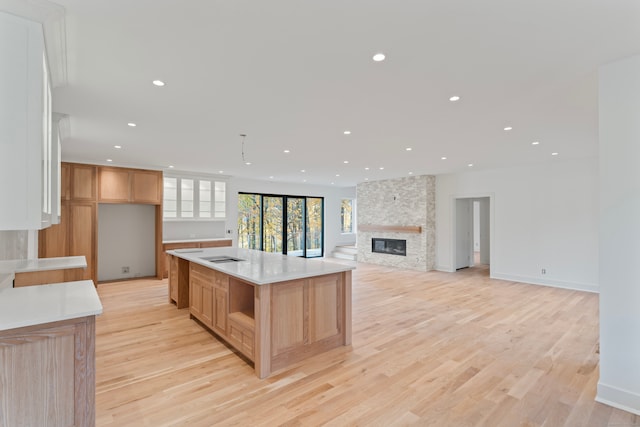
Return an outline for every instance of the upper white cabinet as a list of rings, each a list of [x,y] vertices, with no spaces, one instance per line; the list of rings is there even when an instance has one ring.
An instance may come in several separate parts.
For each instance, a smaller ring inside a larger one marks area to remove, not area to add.
[[[0,108],[0,230],[33,230],[47,227],[57,220],[55,196],[59,179],[59,139],[52,137],[53,132],[50,84],[42,25],[38,23],[0,11]]]

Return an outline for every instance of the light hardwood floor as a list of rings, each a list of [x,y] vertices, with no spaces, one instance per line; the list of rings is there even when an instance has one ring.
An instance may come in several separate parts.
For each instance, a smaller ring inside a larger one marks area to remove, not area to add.
[[[98,426],[212,426],[216,425],[265,426],[359,425],[364,426],[640,426],[640,417],[594,402],[598,373],[598,295],[489,279],[487,269],[480,267],[453,273],[404,271],[359,263],[353,275],[353,345],[306,360],[265,380],[259,380],[250,366],[188,317],[188,309],[179,310],[167,302],[167,281],[148,280],[102,284],[98,288],[105,312],[97,318],[96,373],[97,378],[96,415]]]

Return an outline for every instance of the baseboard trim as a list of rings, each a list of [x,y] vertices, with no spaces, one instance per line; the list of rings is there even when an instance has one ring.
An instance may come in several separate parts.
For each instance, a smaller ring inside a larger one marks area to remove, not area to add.
[[[628,391],[599,382],[597,386],[597,394],[595,400],[600,403],[619,409],[638,415],[640,415],[640,394]]]
[[[491,271],[491,278],[518,282],[536,285],[546,286],[574,290],[596,293],[599,293],[599,289],[598,285],[585,283],[568,282],[557,280],[542,280],[538,278],[499,273]]]

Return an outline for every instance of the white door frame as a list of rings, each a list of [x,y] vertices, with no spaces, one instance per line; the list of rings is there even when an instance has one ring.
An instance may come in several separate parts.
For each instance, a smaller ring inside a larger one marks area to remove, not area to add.
[[[494,217],[495,193],[471,193],[467,194],[455,194],[450,196],[450,219],[451,223],[449,240],[450,238],[450,248],[451,272],[455,272],[456,258],[456,236],[457,229],[456,222],[456,199],[466,199],[489,198],[489,207],[490,217],[489,222],[490,226],[489,235],[490,236],[489,249],[491,260],[489,267],[490,272],[489,273],[491,278],[492,276],[493,266],[498,264],[499,260],[496,258],[495,247],[495,224]]]

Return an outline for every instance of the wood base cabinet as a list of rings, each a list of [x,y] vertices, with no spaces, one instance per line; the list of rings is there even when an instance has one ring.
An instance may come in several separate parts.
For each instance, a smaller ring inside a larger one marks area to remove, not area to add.
[[[3,331],[0,332],[0,426],[75,426],[82,427],[95,425],[95,315],[81,318]]]

